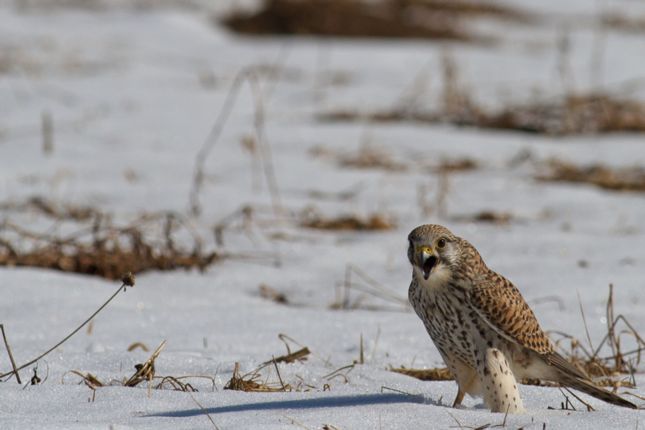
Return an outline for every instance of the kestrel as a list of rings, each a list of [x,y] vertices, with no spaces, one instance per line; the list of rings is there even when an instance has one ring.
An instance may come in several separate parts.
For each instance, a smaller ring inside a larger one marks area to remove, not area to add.
[[[604,401],[624,407],[637,408],[634,404],[597,386],[582,372],[557,353],[548,337],[542,330],[535,316],[516,287],[508,280],[487,267],[477,250],[467,241],[456,236],[441,225],[421,225],[409,234],[408,258],[413,268],[412,281],[409,288],[409,300],[458,384],[458,392],[452,407],[460,405],[465,393],[475,396],[483,396],[485,404],[494,412],[515,413],[524,411],[518,388],[518,380],[528,378],[552,381],[579,390]]]

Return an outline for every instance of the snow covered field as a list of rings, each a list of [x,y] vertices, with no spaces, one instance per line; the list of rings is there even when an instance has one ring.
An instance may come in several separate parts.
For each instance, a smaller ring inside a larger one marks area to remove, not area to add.
[[[138,276],[136,286],[119,295],[92,323],[38,364],[41,385],[18,385],[13,378],[0,384],[0,429],[169,428],[403,428],[476,428],[486,424],[541,429],[641,428],[645,412],[621,409],[582,395],[597,411],[589,412],[574,400],[577,411],[559,410],[564,398],[558,388],[521,386],[527,414],[506,417],[486,411],[480,399],[467,398],[463,409],[449,408],[457,389],[453,381],[425,382],[388,371],[392,367],[434,368],[444,365],[421,323],[405,303],[411,271],[406,256],[406,234],[419,223],[442,223],[477,247],[490,267],[515,281],[546,330],[559,330],[586,341],[578,294],[594,346],[606,335],[605,306],[610,282],[614,285],[614,305],[641,333],[645,333],[645,195],[607,191],[588,185],[535,181],[540,163],[553,157],[582,166],[599,163],[617,167],[645,165],[642,134],[617,134],[560,138],[441,125],[319,121],[316,115],[336,109],[375,109],[394,106],[423,70],[428,70],[420,100],[430,105],[441,94],[441,58],[448,49],[459,66],[460,79],[488,106],[529,99],[532,90],[547,95],[562,92],[557,45],[564,26],[570,33],[570,74],[576,90],[601,86],[637,97],[643,95],[645,33],[604,32],[599,40],[592,19],[599,6],[589,2],[515,2],[548,16],[544,23],[528,26],[480,25],[504,40],[496,47],[417,41],[251,38],[232,35],[212,21],[227,5],[131,9],[118,2],[96,10],[67,7],[19,7],[21,2],[0,2],[0,202],[20,202],[36,195],[71,204],[91,205],[126,221],[146,212],[175,211],[188,216],[195,157],[207,137],[239,71],[250,66],[278,66],[279,74],[262,73],[266,138],[270,145],[283,214],[277,217],[258,161],[242,143],[254,134],[254,98],[245,85],[220,136],[204,164],[205,180],[200,193],[201,215],[190,219],[196,231],[211,238],[213,225],[245,205],[254,209],[247,226],[224,232],[223,250],[238,255],[269,257],[257,259],[227,258],[204,271],[147,272]],[[35,357],[69,333],[109,297],[120,284],[93,277],[29,268],[1,268],[0,273],[0,317],[18,365]],[[127,378],[151,353],[127,347],[138,341],[153,349],[164,340],[168,342],[154,364],[159,376],[209,375],[185,380],[200,391],[192,393],[118,386],[100,387],[93,393],[72,370],[91,373],[106,383]],[[278,335],[285,334],[310,350],[309,360],[263,368],[261,380],[274,387],[289,383],[293,391],[259,393],[224,390],[238,362],[243,374],[287,352]],[[303,228],[296,222],[306,210],[324,217],[382,215],[397,227],[382,231],[330,231]],[[350,264],[386,288],[389,300],[351,289],[349,299],[358,309],[334,310]],[[404,169],[360,169],[344,166],[338,160],[378,150]],[[50,154],[42,153],[41,116],[47,111],[54,120],[54,148]],[[439,175],[439,164],[468,157],[478,163],[475,169]],[[475,222],[471,216],[484,211],[512,214],[511,221],[503,224]],[[286,296],[288,305],[259,296],[262,283]],[[618,389],[644,396],[645,375],[637,373],[635,389]],[[623,13],[643,13],[635,2],[616,1]],[[592,77],[590,64],[601,43],[601,71]],[[20,219],[25,228],[51,229],[29,216]],[[2,348],[0,374],[12,369]],[[32,368],[20,374],[28,381]]]

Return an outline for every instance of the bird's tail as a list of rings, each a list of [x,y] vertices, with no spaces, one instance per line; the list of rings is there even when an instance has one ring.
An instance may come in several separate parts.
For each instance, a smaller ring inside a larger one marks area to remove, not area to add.
[[[623,407],[637,409],[638,407],[629,401],[596,385],[591,381],[572,376],[561,374],[560,382],[566,386],[583,392],[594,397],[609,403]]]

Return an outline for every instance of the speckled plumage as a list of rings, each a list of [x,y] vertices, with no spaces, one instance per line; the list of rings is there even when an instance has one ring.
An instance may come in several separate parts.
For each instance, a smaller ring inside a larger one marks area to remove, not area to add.
[[[535,378],[553,381],[582,391],[608,402],[622,406],[636,408],[633,404],[596,386],[580,371],[555,352],[551,342],[517,288],[507,279],[488,268],[476,249],[467,241],[456,236],[441,225],[423,225],[413,230],[409,235],[408,257],[413,267],[412,281],[409,290],[409,300],[456,380],[459,388],[454,404],[459,406],[465,393],[472,395],[483,395],[485,403],[492,411],[516,413],[524,410],[516,381],[524,378]]]

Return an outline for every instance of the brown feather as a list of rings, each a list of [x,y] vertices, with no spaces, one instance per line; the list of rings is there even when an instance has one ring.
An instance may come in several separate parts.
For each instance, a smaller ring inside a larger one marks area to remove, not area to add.
[[[551,341],[541,328],[533,312],[523,298],[520,292],[512,283],[502,276],[486,268],[488,273],[474,280],[470,293],[471,303],[479,313],[492,328],[508,339],[542,355],[553,353],[553,348]]]

